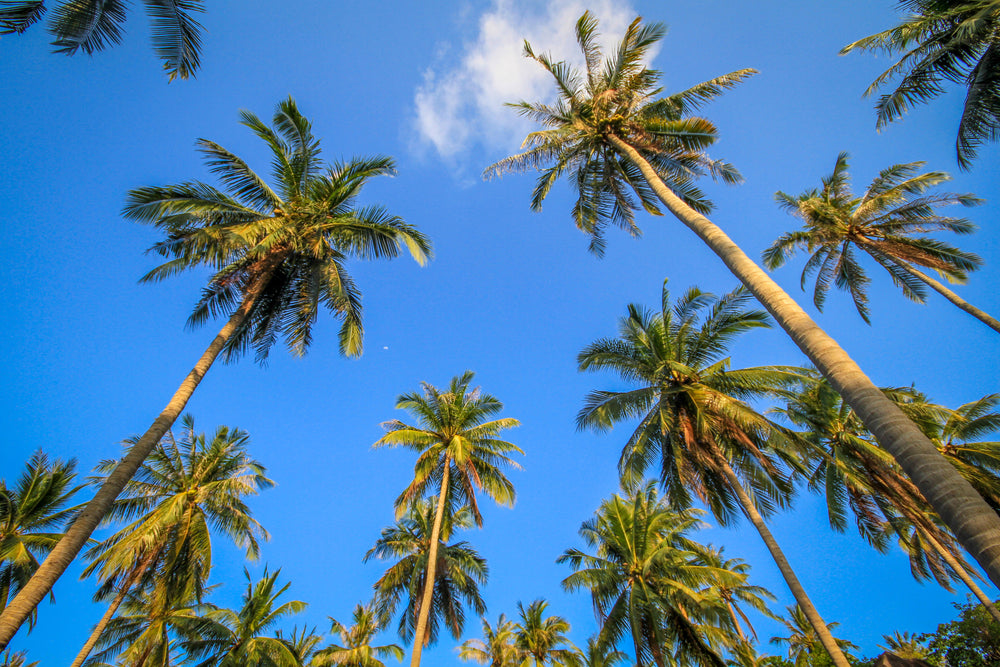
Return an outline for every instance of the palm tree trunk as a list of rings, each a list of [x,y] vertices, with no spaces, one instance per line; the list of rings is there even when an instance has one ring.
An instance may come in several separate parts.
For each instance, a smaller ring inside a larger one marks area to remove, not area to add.
[[[428,549],[428,560],[425,584],[415,630],[411,658],[411,667],[419,667],[422,650],[431,606],[436,575],[437,558],[439,537],[445,508],[450,471],[450,457],[446,455],[444,462],[444,468],[435,517],[430,537],[430,543]]]
[[[940,555],[981,603],[985,610],[1000,624],[1000,612],[994,604],[992,599],[977,585],[970,574],[950,551],[928,533],[924,531],[923,536]]]
[[[857,414],[886,450],[890,452],[965,548],[982,567],[994,584],[1000,587],[1000,517],[941,455],[921,431],[871,381],[841,347],[814,322],[796,302],[792,299],[715,224],[688,206],[668,188],[653,168],[635,148],[612,134],[607,139],[619,152],[637,166],[662,203],[684,224],[702,239],[754,295]]]
[[[976,318],[1000,334],[1000,321],[983,311],[967,302],[940,282],[930,277],[904,261],[895,261],[895,265],[922,281],[940,294],[957,307]]]
[[[80,667],[93,649],[107,625],[113,617],[133,586],[156,560],[161,550],[157,548],[142,561],[139,568],[134,571],[123,584],[107,610],[98,623],[72,663],[70,667]]]
[[[53,586],[79,552],[110,510],[114,502],[148,455],[173,424],[184,408],[196,388],[232,335],[245,321],[257,299],[284,258],[280,253],[264,259],[256,278],[245,294],[241,304],[214,338],[158,417],[118,464],[27,583],[0,616],[0,650],[6,647],[15,633]]]
[[[799,607],[803,611],[824,647],[837,667],[851,667],[849,663],[805,591],[786,558],[742,484],[721,452],[716,451],[716,460],[729,483],[730,488],[735,492],[747,517],[758,531],[779,569]]]

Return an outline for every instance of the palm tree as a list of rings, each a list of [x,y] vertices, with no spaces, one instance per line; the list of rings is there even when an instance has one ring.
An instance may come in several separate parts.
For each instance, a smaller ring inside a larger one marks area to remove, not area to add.
[[[204,616],[208,622],[198,633],[190,633],[181,645],[194,659],[205,658],[198,667],[238,667],[261,664],[276,667],[300,667],[290,642],[286,639],[266,635],[276,623],[285,617],[303,611],[307,605],[303,602],[295,600],[284,603],[275,608],[278,598],[290,587],[289,583],[275,591],[280,569],[269,575],[266,567],[262,577],[255,584],[246,570],[247,588],[242,598],[243,604],[239,611],[215,608],[209,610]]]
[[[963,169],[969,169],[979,147],[985,141],[996,141],[1000,133],[1000,9],[993,0],[899,0],[900,7],[911,14],[897,26],[861,39],[844,47],[841,54],[856,50],[895,55],[902,54],[901,58],[878,77],[864,93],[867,97],[899,78],[894,90],[880,96],[876,105],[878,129],[900,118],[912,104],[927,102],[945,92],[944,82],[957,83],[968,88],[956,140],[957,159]]]
[[[886,645],[879,645],[884,651],[888,651],[901,658],[913,660],[925,660],[929,655],[929,651],[925,645],[919,640],[917,636],[912,635],[908,632],[902,632],[896,631],[891,635],[882,635]]]
[[[825,645],[818,639],[816,631],[799,606],[786,607],[789,615],[787,619],[780,619],[789,632],[789,637],[771,637],[771,643],[787,645],[789,658],[793,661],[794,667],[809,667],[811,655],[822,653]],[[837,645],[843,650],[857,649],[857,646],[846,640],[836,639]],[[826,625],[828,634],[840,624],[835,622]]]
[[[633,214],[639,203],[648,211],[657,212],[657,200],[709,246],[771,314],[788,335],[845,399],[914,481],[967,550],[1000,586],[1000,519],[947,463],[917,427],[868,379],[854,361],[798,305],[717,226],[698,211],[699,195],[691,192],[691,179],[706,170],[730,181],[737,176],[729,166],[708,159],[703,152],[716,138],[715,127],[707,120],[687,115],[751,74],[753,70],[742,70],[704,82],[680,93],[657,99],[659,74],[641,64],[650,49],[665,33],[662,24],[642,26],[638,18],[631,24],[619,46],[604,63],[597,42],[597,21],[587,12],[577,21],[577,37],[587,62],[584,74],[526,46],[525,52],[555,77],[560,99],[556,106],[520,102],[518,109],[547,128],[531,133],[525,140],[525,151],[488,167],[487,176],[542,167],[532,202],[536,210],[561,174],[569,175],[581,192],[574,213],[577,224],[599,242],[601,230],[608,224],[636,232]]]
[[[380,658],[393,657],[401,662],[404,657],[404,650],[396,644],[377,646],[371,645],[376,635],[384,629],[384,623],[373,602],[365,605],[357,604],[352,615],[353,625],[346,626],[335,619],[331,618],[331,632],[339,634],[344,645],[333,645],[317,652],[312,664],[318,667],[337,665],[343,667],[385,667]]]
[[[805,221],[803,230],[783,234],[763,254],[764,265],[773,270],[783,265],[796,250],[804,249],[811,254],[802,272],[803,288],[808,277],[815,272],[814,304],[821,310],[831,284],[849,292],[861,317],[869,324],[867,286],[870,280],[854,254],[854,248],[865,252],[887,271],[908,298],[923,304],[928,285],[958,307],[1000,333],[1000,321],[968,303],[940,282],[918,269],[915,265],[936,270],[952,282],[965,283],[968,271],[977,269],[983,262],[979,257],[933,239],[915,235],[938,231],[949,231],[961,234],[971,233],[976,227],[966,219],[937,215],[935,208],[949,204],[976,205],[982,202],[970,194],[925,194],[929,189],[951,178],[943,172],[916,173],[924,163],[897,164],[883,170],[862,196],[857,197],[849,190],[848,155],[842,152],[838,157],[832,174],[822,179],[823,188],[810,190],[796,197],[778,191],[775,196],[781,208]]]
[[[182,412],[188,399],[220,353],[233,360],[253,346],[261,362],[279,336],[283,336],[293,354],[304,355],[311,342],[311,329],[322,303],[342,320],[340,350],[351,357],[362,353],[361,295],[343,265],[350,255],[365,259],[396,257],[404,245],[421,264],[428,258],[430,243],[420,232],[380,207],[355,207],[360,189],[373,177],[394,173],[393,161],[386,157],[357,158],[324,166],[320,159],[320,143],[312,134],[310,124],[290,98],[278,104],[272,129],[250,112],[242,112],[242,121],[271,148],[277,191],[271,189],[245,162],[219,145],[205,139],[198,142],[210,168],[218,174],[231,195],[199,182],[132,190],[125,209],[126,218],[151,223],[166,233],[167,239],[153,246],[156,253],[175,258],[150,272],[143,280],[159,280],[184,270],[206,265],[216,270],[188,322],[195,326],[214,316],[232,313],[162,412],[108,478],[31,581],[0,617],[0,648],[4,647],[22,622],[46,594],[108,512],[129,479]]]
[[[76,463],[74,459],[64,462],[58,459],[50,462],[45,454],[39,451],[32,455],[16,485],[8,489],[5,479],[0,481],[0,610],[4,609],[12,595],[16,595],[26,584],[39,566],[38,558],[50,552],[63,534],[53,531],[67,520],[75,509],[65,507],[81,486],[72,487]],[[30,624],[34,624],[36,613],[30,613]]]
[[[178,440],[169,432],[153,451],[118,500],[108,518],[131,520],[129,524],[89,551],[87,557],[93,561],[84,572],[84,577],[97,572],[102,584],[96,599],[103,600],[113,597],[111,604],[71,666],[80,667],[106,625],[134,586],[176,571],[181,566],[190,570],[197,600],[211,568],[210,526],[246,550],[247,557],[254,559],[259,555],[259,539],[267,539],[267,533],[253,517],[243,498],[273,486],[263,465],[247,456],[248,434],[243,430],[219,427],[210,441],[195,432],[193,416],[183,417],[183,433]],[[110,472],[118,462],[106,461],[99,464],[98,472]]]
[[[81,51],[89,55],[110,46],[120,44],[124,31],[127,3],[120,0],[63,0],[55,7],[48,29],[54,37],[55,52],[71,55]],[[183,79],[193,76],[200,65],[201,37],[202,26],[193,16],[204,11],[204,0],[143,0],[153,26],[151,32],[155,52],[162,60],[168,81],[178,78]],[[0,3],[0,34],[22,33],[41,19],[47,8],[44,0],[14,0]]]
[[[628,661],[628,656],[624,652],[618,651],[604,645],[596,637],[590,637],[587,641],[587,645],[585,649],[579,652],[577,659],[578,667],[616,667],[619,663]]]
[[[856,415],[827,382],[813,373],[813,377],[805,379],[799,387],[785,394],[785,407],[772,410],[806,431],[802,434],[816,447],[807,476],[812,491],[825,492],[830,526],[842,533],[846,528],[848,514],[853,514],[859,533],[878,550],[884,552],[888,545],[888,538],[894,535],[910,559],[911,571],[919,581],[932,577],[949,591],[951,579],[960,579],[1000,622],[1000,612],[992,604],[992,600],[979,587],[952,536],[939,525],[939,520],[918,490],[904,475],[865,428]],[[885,394],[901,405],[926,429],[935,423],[943,409],[929,405],[921,394],[912,389],[884,389]]]
[[[626,391],[596,391],[589,394],[577,419],[578,427],[606,431],[619,421],[636,418],[640,421],[623,448],[618,468],[626,485],[644,478],[647,469],[658,462],[660,482],[672,507],[690,507],[693,492],[723,525],[732,524],[742,511],[759,532],[794,596],[814,624],[838,667],[848,666],[764,520],[764,516],[789,503],[793,485],[784,468],[797,465],[797,440],[791,433],[757,412],[745,401],[766,398],[801,378],[801,368],[774,366],[731,370],[726,351],[734,337],[748,330],[767,326],[767,313],[745,307],[751,296],[741,288],[720,298],[693,288],[673,305],[664,282],[660,311],[653,314],[632,303],[625,318],[620,319],[618,338],[598,340],[578,354],[580,371],[609,369],[637,388]]]
[[[514,626],[514,646],[521,659],[520,667],[543,667],[548,664],[570,667],[576,667],[576,659],[578,651],[566,635],[570,629],[570,624],[561,616],[544,616],[548,603],[542,599],[534,600],[526,609],[519,601],[518,608],[520,619]]]
[[[724,548],[703,550],[699,555],[707,564],[726,572],[726,577],[713,582],[711,586],[725,604],[737,635],[743,644],[750,645],[750,640],[743,631],[741,624],[745,624],[753,642],[757,642],[757,634],[747,614],[741,607],[741,603],[772,619],[775,617],[766,604],[775,600],[774,595],[765,588],[748,583],[750,566],[739,558],[728,559],[724,557]]]
[[[432,490],[437,492],[437,505],[430,537],[425,584],[415,628],[411,667],[418,666],[432,606],[440,537],[446,505],[454,509],[467,505],[477,526],[483,525],[476,497],[477,488],[501,505],[514,506],[515,489],[502,470],[521,467],[508,456],[514,452],[524,454],[520,448],[497,437],[502,431],[520,425],[514,418],[487,419],[498,414],[504,405],[493,396],[468,387],[475,375],[467,370],[463,375],[453,378],[446,392],[422,382],[422,393],[409,393],[398,396],[396,408],[409,410],[420,423],[415,427],[394,419],[382,425],[388,431],[373,447],[404,446],[419,453],[411,483],[396,500],[397,516],[402,515],[411,504]]]
[[[463,602],[480,614],[486,613],[486,606],[477,587],[486,583],[488,576],[486,561],[465,541],[447,544],[453,530],[470,528],[473,524],[471,513],[466,506],[454,513],[446,512],[441,523],[436,554],[434,590],[424,635],[418,640],[414,634],[420,610],[420,603],[426,584],[430,543],[437,503],[432,499],[417,501],[402,520],[383,530],[375,545],[365,555],[364,562],[374,557],[384,560],[397,560],[375,584],[377,607],[380,617],[391,618],[402,600],[407,600],[397,627],[401,639],[419,641],[425,646],[436,642],[441,620],[456,640],[461,636],[465,618]]]
[[[491,626],[486,618],[482,617],[482,639],[471,639],[464,642],[459,648],[459,659],[466,661],[473,661],[481,665],[488,665],[492,667],[515,667],[518,663],[514,642],[516,626],[512,621],[507,620],[504,614],[500,614],[495,626]],[[594,665],[591,667],[602,667],[601,665]],[[610,664],[603,667],[612,667]]]
[[[980,439],[1000,431],[1000,394],[991,394],[962,405],[953,410],[938,410],[933,413],[937,418],[931,422],[923,422],[928,436],[941,452],[958,470],[962,476],[1000,513],[1000,441],[984,441]]]
[[[655,482],[648,482],[626,497],[615,495],[603,501],[595,516],[581,525],[580,536],[596,552],[593,556],[577,549],[568,549],[556,562],[569,564],[575,572],[562,582],[567,590],[590,589],[600,626],[597,642],[603,646],[617,646],[627,634],[631,635],[637,666],[652,663],[660,667],[677,663],[724,667],[725,663],[719,652],[733,626],[723,627],[713,621],[727,623],[726,610],[720,599],[712,594],[711,585],[716,582],[735,585],[738,580],[724,570],[703,562],[702,553],[706,550],[684,534],[699,525],[700,510],[673,510],[657,497]],[[663,653],[672,646],[673,656]]]
[[[37,660],[30,663],[27,662],[27,655],[26,651],[22,651],[11,653],[9,649],[0,654],[0,667],[38,667],[39,663]]]

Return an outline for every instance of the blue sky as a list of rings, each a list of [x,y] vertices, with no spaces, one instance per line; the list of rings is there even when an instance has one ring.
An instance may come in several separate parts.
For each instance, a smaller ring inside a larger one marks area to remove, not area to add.
[[[642,240],[611,234],[605,258],[595,259],[571,221],[569,188],[556,187],[540,214],[529,211],[531,175],[482,182],[482,168],[516,150],[528,128],[501,103],[550,96],[545,80],[520,58],[521,42],[573,59],[572,22],[589,6],[611,40],[636,15],[670,25],[654,61],[669,92],[745,66],[761,72],[704,110],[722,134],[712,153],[737,165],[747,181],[739,187],[703,184],[718,207],[712,217],[753,257],[796,222],[773,204],[773,192],[816,188],[840,151],[850,151],[855,188],[860,191],[885,165],[920,160],[955,177],[948,189],[982,196],[988,203],[965,212],[982,229],[955,242],[987,260],[961,292],[969,301],[995,314],[999,152],[989,145],[970,173],[959,172],[952,147],[962,93],[953,91],[876,134],[872,104],[860,94],[890,61],[863,54],[836,55],[842,45],[893,24],[893,2],[792,3],[514,1],[394,3],[272,3],[217,0],[205,16],[204,64],[195,80],[167,83],[152,52],[141,7],[133,7],[123,45],[92,57],[51,56],[43,29],[1,38],[0,118],[5,241],[0,268],[7,303],[0,314],[0,381],[8,390],[0,418],[0,476],[11,481],[34,450],[79,460],[82,471],[117,453],[121,439],[145,430],[214,333],[213,325],[189,332],[183,326],[206,275],[194,273],[152,286],[136,282],[156,261],[143,253],[157,238],[153,230],[123,220],[119,214],[129,188],[211,178],[193,147],[199,136],[217,141],[267,174],[267,150],[237,121],[240,108],[268,119],[276,102],[292,94],[320,137],[328,160],[379,153],[395,156],[400,173],[369,185],[363,203],[381,203],[432,237],[437,258],[424,269],[407,259],[349,266],[365,298],[366,352],[358,361],[337,355],[335,321],[321,317],[310,354],[299,360],[276,347],[265,369],[248,360],[213,368],[188,406],[201,430],[226,424],[250,431],[252,450],[279,485],[253,500],[253,509],[272,535],[254,572],[281,567],[292,596],[310,604],[298,622],[328,628],[327,615],[346,620],[385,566],[360,560],[392,518],[392,501],[412,475],[412,454],[369,449],[394,411],[395,397],[425,381],[440,385],[467,369],[523,423],[509,437],[525,450],[524,471],[511,474],[520,495],[514,510],[487,507],[484,528],[464,536],[490,561],[490,581],[484,590],[491,620],[541,596],[573,625],[572,638],[582,646],[595,627],[588,596],[562,593],[559,582],[570,572],[554,562],[564,549],[578,545],[577,528],[617,486],[615,466],[626,427],[603,435],[576,432],[573,420],[588,390],[617,387],[611,377],[576,372],[575,356],[590,341],[613,334],[627,303],[656,304],[664,277],[678,294],[692,284],[722,294],[736,282],[696,239],[672,219],[641,216]],[[833,294],[818,320],[880,385],[914,385],[945,405],[956,406],[996,391],[996,334],[935,296],[913,305],[872,267],[872,327],[863,325],[844,294]],[[802,492],[792,510],[775,518],[773,529],[823,616],[870,656],[883,633],[925,632],[951,617],[957,596],[913,581],[902,554],[878,555],[855,535],[830,533],[820,500]],[[101,613],[75,566],[56,587],[57,605],[42,605],[37,630],[14,641],[44,665],[67,663]],[[752,581],[775,592],[781,609],[792,601],[756,533],[744,524],[737,529],[708,528],[700,537],[753,564]],[[779,331],[748,333],[733,349],[733,365],[796,364],[804,358]],[[213,602],[235,607],[242,589],[242,559],[220,540],[213,581],[223,583]],[[810,296],[798,290],[800,259],[774,275],[811,312]],[[450,637],[424,653],[429,667],[457,662]],[[762,618],[757,631],[770,638],[779,628]],[[470,617],[464,638],[476,636],[479,624]]]

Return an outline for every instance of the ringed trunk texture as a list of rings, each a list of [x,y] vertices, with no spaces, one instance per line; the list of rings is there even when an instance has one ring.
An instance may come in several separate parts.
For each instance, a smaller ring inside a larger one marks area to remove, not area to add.
[[[115,500],[155,446],[175,422],[198,385],[237,328],[244,322],[258,297],[283,258],[275,255],[261,270],[239,307],[217,334],[158,417],[118,464],[27,583],[0,616],[0,650],[6,647],[15,633],[53,586],[77,555],[110,510]]]
[[[430,610],[432,604],[433,592],[435,582],[439,536],[443,517],[450,472],[450,457],[446,455],[437,508],[430,538],[426,579],[413,640],[413,648],[411,656],[411,667],[419,667]]]
[[[850,663],[844,655],[795,574],[783,552],[733,470],[721,452],[717,452],[716,459],[731,488],[736,494],[745,513],[760,535],[778,567],[799,607],[803,611],[824,647],[837,667],[850,667]]]
[[[121,588],[72,663],[70,667],[80,667],[93,649],[107,625],[113,617],[131,589],[159,556],[161,550],[157,549],[144,559],[139,568],[133,572],[123,584]]]
[[[955,571],[959,578],[969,589],[982,604],[987,612],[1000,624],[1000,612],[994,604],[992,599],[978,586],[970,574],[946,547],[939,543],[932,535],[925,533],[924,536],[950,567]]]
[[[608,135],[608,141],[640,169],[645,179],[668,210],[703,240],[754,295],[849,405],[853,408],[867,428],[896,460],[968,552],[982,567],[994,584],[1000,587],[1000,518],[911,421],[871,381],[841,347],[814,322],[796,302],[792,299],[715,224],[689,207],[669,189],[652,167],[635,148],[614,135]]]
[[[976,318],[1000,334],[1000,321],[978,308],[970,304],[956,294],[942,283],[938,281],[905,262],[895,262],[896,265],[925,283],[940,294],[957,307]]]

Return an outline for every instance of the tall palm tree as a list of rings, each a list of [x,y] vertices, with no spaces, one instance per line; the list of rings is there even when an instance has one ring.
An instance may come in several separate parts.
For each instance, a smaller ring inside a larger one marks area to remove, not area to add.
[[[89,55],[122,42],[128,3],[121,0],[61,0],[54,9],[48,28],[54,39],[55,52],[72,55],[81,51]],[[175,78],[186,79],[194,75],[200,65],[201,39],[202,26],[195,18],[195,14],[204,13],[204,0],[143,0],[152,23],[151,35],[155,52],[162,61],[169,82]],[[8,0],[0,4],[0,34],[22,33],[39,20],[46,11],[45,0]]]
[[[320,667],[335,665],[343,667],[385,667],[381,659],[392,657],[399,661],[404,659],[404,651],[400,646],[393,644],[373,646],[372,642],[377,634],[384,629],[385,623],[373,602],[366,605],[357,604],[352,615],[353,625],[347,626],[331,617],[331,632],[340,635],[343,646],[333,645],[318,651],[311,664]]]
[[[543,667],[547,664],[569,667],[575,667],[578,652],[566,634],[570,629],[570,625],[566,619],[558,615],[546,616],[545,611],[548,605],[547,601],[539,599],[534,601],[526,608],[519,601],[518,606],[520,620],[514,624],[514,646],[521,659],[520,667]]]
[[[39,566],[38,559],[51,551],[63,534],[55,530],[64,523],[75,509],[66,507],[81,486],[72,486],[75,475],[75,459],[64,462],[58,459],[51,461],[39,450],[31,457],[16,484],[8,488],[6,480],[0,480],[0,610],[4,609],[12,595],[16,595],[26,584]],[[34,612],[28,617],[33,625],[36,616]]]
[[[713,595],[710,586],[716,582],[735,585],[738,580],[723,569],[706,563],[701,554],[705,549],[687,537],[686,533],[699,525],[700,510],[673,510],[657,497],[655,482],[649,482],[626,497],[615,495],[603,502],[595,515],[581,526],[580,535],[595,554],[569,548],[556,562],[569,564],[575,572],[562,582],[566,590],[589,589],[600,625],[598,644],[616,647],[630,633],[637,666],[652,664],[663,667],[677,663],[724,667],[725,663],[720,653],[726,639],[735,638],[721,599]]]
[[[409,410],[420,422],[415,427],[394,419],[382,425],[388,431],[373,447],[404,446],[419,453],[414,471],[414,479],[396,500],[397,515],[402,515],[411,504],[431,491],[437,492],[437,505],[431,530],[425,583],[415,629],[411,666],[418,667],[430,612],[433,605],[434,585],[437,579],[438,548],[446,505],[454,510],[467,505],[477,526],[483,525],[475,493],[479,490],[499,504],[513,506],[516,494],[513,485],[503,472],[505,468],[520,469],[519,465],[509,457],[511,453],[524,453],[517,445],[497,438],[502,431],[520,425],[515,418],[488,419],[503,410],[503,404],[493,396],[469,387],[474,375],[470,370],[452,379],[447,390],[443,391],[422,382],[422,392],[401,394],[395,408]]]
[[[199,182],[132,190],[124,212],[128,218],[153,224],[167,235],[152,250],[172,259],[149,273],[143,280],[159,280],[194,267],[208,266],[216,270],[188,322],[196,326],[215,316],[229,313],[229,318],[161,413],[108,478],[22,592],[0,616],[0,644],[2,648],[75,557],[151,450],[169,429],[220,352],[232,360],[252,347],[261,361],[281,335],[294,355],[304,355],[311,342],[311,329],[322,304],[342,320],[340,350],[353,357],[362,350],[361,304],[359,291],[344,267],[348,257],[393,258],[405,247],[422,264],[430,253],[430,243],[420,232],[380,207],[356,207],[359,190],[373,177],[395,173],[389,157],[358,158],[325,166],[320,159],[320,142],[312,134],[310,124],[290,98],[277,105],[272,128],[245,110],[241,121],[271,148],[276,191],[236,156],[212,141],[198,142],[208,164],[231,194]]]
[[[515,667],[518,663],[514,640],[516,629],[515,623],[506,619],[505,614],[500,614],[495,626],[491,626],[486,618],[482,617],[482,639],[475,638],[465,641],[459,648],[459,659],[466,661],[473,661],[481,665],[489,665],[489,667]],[[592,667],[603,667],[597,664]]]
[[[394,615],[401,601],[407,600],[399,620],[398,631],[401,639],[419,641],[426,646],[437,641],[439,625],[443,622],[456,640],[461,636],[465,618],[464,605],[469,605],[478,615],[486,612],[486,606],[479,592],[479,585],[486,583],[488,576],[487,562],[465,541],[448,544],[453,530],[467,529],[473,525],[471,513],[466,506],[453,513],[445,512],[439,532],[433,596],[424,636],[418,639],[414,635],[428,571],[430,544],[437,504],[433,499],[417,501],[402,520],[384,529],[376,543],[364,556],[365,563],[372,557],[396,561],[375,584],[377,607],[381,616],[389,618]]]
[[[861,317],[869,323],[867,287],[870,280],[854,254],[855,248],[869,255],[886,270],[908,298],[923,304],[928,285],[958,307],[1000,333],[1000,321],[968,303],[943,284],[916,267],[932,268],[953,282],[965,283],[968,271],[977,269],[983,262],[979,257],[921,234],[948,230],[962,235],[973,232],[976,226],[965,219],[939,215],[934,209],[949,204],[976,205],[982,202],[970,194],[927,193],[931,188],[951,178],[943,172],[916,173],[924,163],[897,164],[882,170],[863,195],[857,198],[850,190],[847,153],[840,153],[832,173],[822,179],[822,190],[813,189],[795,197],[783,192],[775,193],[776,200],[783,209],[803,220],[804,229],[782,235],[763,254],[764,265],[773,270],[783,265],[797,249],[812,253],[802,272],[803,288],[808,277],[815,272],[814,304],[821,310],[831,284],[849,292]]]
[[[259,539],[267,539],[267,533],[253,517],[243,498],[273,486],[263,465],[247,455],[248,434],[243,430],[219,427],[210,441],[195,432],[193,416],[183,417],[183,433],[177,440],[169,432],[159,443],[117,501],[108,519],[130,520],[129,524],[104,541],[90,549],[87,555],[93,562],[84,572],[84,577],[96,572],[103,584],[96,597],[102,601],[112,597],[111,604],[70,667],[80,667],[106,625],[132,588],[183,567],[191,570],[197,599],[211,568],[211,527],[246,550],[247,557],[255,559],[259,554]],[[98,472],[111,472],[117,461],[104,461],[98,467]]]
[[[738,334],[767,325],[767,313],[745,308],[751,296],[741,288],[720,298],[693,288],[673,305],[665,282],[659,312],[651,313],[632,303],[627,316],[619,321],[619,338],[598,340],[578,355],[579,370],[611,370],[636,388],[625,391],[596,391],[589,394],[577,420],[579,427],[606,431],[619,421],[636,418],[640,421],[623,448],[618,468],[626,485],[642,479],[650,466],[658,465],[660,481],[673,507],[688,507],[696,495],[723,525],[732,524],[742,512],[752,523],[764,541],[795,598],[815,626],[838,667],[848,666],[763,518],[790,501],[792,486],[785,468],[797,465],[797,438],[756,411],[745,401],[767,398],[801,378],[801,369],[778,366],[729,369],[728,346]]]
[[[901,58],[878,77],[865,92],[866,97],[890,85],[891,80],[898,78],[895,89],[880,96],[876,105],[878,129],[898,119],[914,104],[927,102],[945,92],[945,81],[966,86],[967,92],[957,134],[956,147],[958,162],[965,170],[970,167],[980,145],[988,141],[996,141],[1000,133],[1000,9],[993,0],[899,0],[900,9],[910,13],[899,25],[851,43],[842,49],[842,54],[855,50],[868,51],[892,56],[902,54]]]
[[[808,667],[812,664],[810,659],[813,655],[822,653],[824,646],[820,641],[814,628],[799,606],[792,606],[787,608],[788,618],[780,619],[790,634],[786,637],[771,637],[771,643],[788,646],[788,657],[793,661],[794,667]],[[838,646],[843,650],[857,649],[857,646],[846,640],[836,639]],[[827,632],[834,630],[840,623],[833,622],[826,625]]]
[[[968,551],[1000,586],[1000,519],[946,462],[918,428],[868,379],[854,361],[798,305],[717,226],[698,211],[699,195],[691,192],[691,179],[705,171],[733,181],[736,171],[705,156],[704,151],[717,137],[711,122],[688,114],[753,73],[744,69],[708,81],[671,96],[659,98],[658,73],[642,65],[651,47],[665,34],[662,24],[643,26],[638,18],[630,25],[618,47],[604,63],[597,42],[597,21],[587,12],[577,22],[576,34],[587,63],[584,73],[544,55],[536,55],[528,44],[524,52],[554,76],[560,99],[555,105],[520,103],[517,109],[545,127],[525,138],[525,151],[494,164],[486,172],[488,176],[542,167],[532,204],[537,209],[559,176],[567,174],[581,191],[574,213],[577,224],[596,239],[607,224],[635,231],[634,212],[640,202],[647,211],[658,212],[657,200],[709,246],[772,315],[786,333],[856,411],[913,480]]]
[[[194,659],[203,658],[198,667],[240,667],[260,664],[275,667],[300,667],[288,639],[265,635],[283,618],[303,611],[307,605],[303,602],[294,600],[275,606],[279,597],[289,588],[290,583],[276,589],[280,569],[269,575],[266,567],[262,578],[256,582],[252,581],[249,572],[245,572],[248,584],[242,598],[242,607],[237,611],[227,609],[213,608],[204,614],[208,622],[198,633],[188,633],[188,638],[180,644]]]

